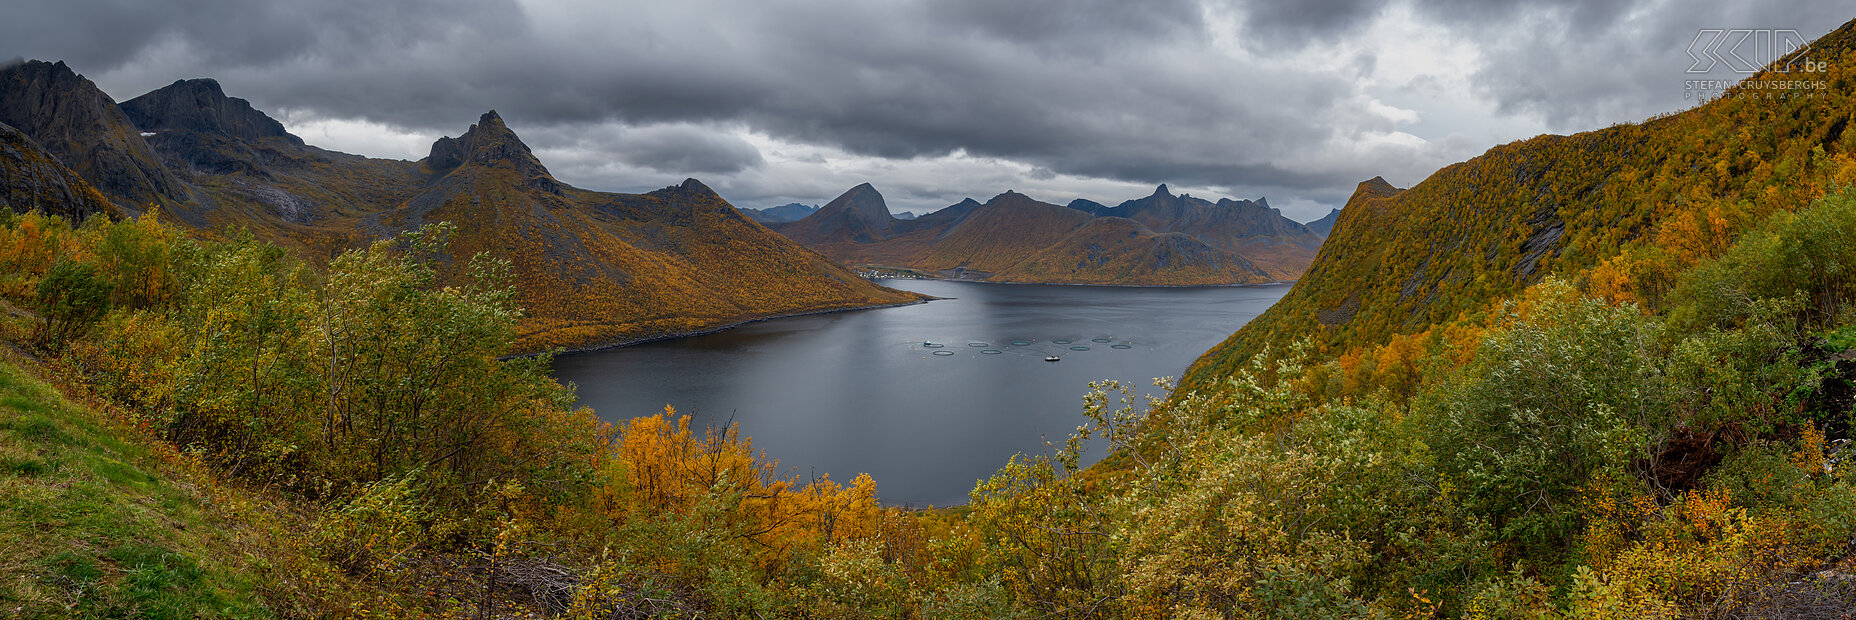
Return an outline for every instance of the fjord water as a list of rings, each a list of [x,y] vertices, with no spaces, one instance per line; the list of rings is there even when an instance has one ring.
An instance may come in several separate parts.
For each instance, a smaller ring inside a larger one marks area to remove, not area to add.
[[[945,298],[919,305],[769,320],[713,334],[558,357],[554,376],[577,385],[580,402],[611,422],[661,412],[667,403],[693,418],[693,427],[735,421],[756,449],[778,459],[783,473],[826,474],[845,484],[858,473],[872,474],[884,504],[964,504],[977,479],[989,476],[1015,453],[1042,453],[1045,439],[1058,444],[1083,421],[1081,402],[1091,380],[1118,379],[1151,394],[1153,377],[1178,377],[1195,358],[1262,312],[1290,289],[1288,285],[1200,288],[1150,288],[995,284],[918,280],[885,280],[881,284]]]

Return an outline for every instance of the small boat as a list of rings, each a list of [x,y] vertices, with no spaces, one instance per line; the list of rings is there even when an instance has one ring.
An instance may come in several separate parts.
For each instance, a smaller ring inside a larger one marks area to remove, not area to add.
[[[1060,357],[1053,355],[1044,357],[1044,361],[1051,362],[1055,362],[1062,361]]]

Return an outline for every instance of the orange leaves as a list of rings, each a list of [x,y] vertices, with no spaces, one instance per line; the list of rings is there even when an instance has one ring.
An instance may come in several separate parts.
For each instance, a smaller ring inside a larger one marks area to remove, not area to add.
[[[1826,464],[1825,451],[1825,438],[1823,433],[1815,427],[1808,426],[1801,431],[1800,442],[1800,450],[1792,455],[1791,461],[1793,465],[1801,469],[1808,475],[1831,472],[1830,467]]]
[[[1630,274],[1624,256],[1610,257],[1586,274],[1584,285],[1595,296],[1599,297],[1612,304],[1641,302],[1634,289],[1635,281]]]
[[[623,472],[622,488],[608,488],[604,494],[609,519],[648,519],[661,514],[685,514],[720,500],[728,519],[734,520],[752,537],[778,549],[798,545],[820,547],[845,539],[873,537],[880,532],[883,511],[877,506],[875,482],[867,475],[858,475],[847,488],[823,475],[801,485],[797,477],[779,475],[777,461],[753,452],[750,439],[740,436],[738,426],[692,432],[689,416],[679,416],[667,405],[663,414],[631,419],[618,441],[616,469]]]

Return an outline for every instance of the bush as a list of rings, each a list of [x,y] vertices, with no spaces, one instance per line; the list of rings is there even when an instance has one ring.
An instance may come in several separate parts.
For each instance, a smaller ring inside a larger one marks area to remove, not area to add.
[[[99,276],[95,265],[65,259],[55,263],[38,284],[37,293],[41,318],[39,338],[42,345],[52,348],[58,348],[102,317],[109,308],[110,287],[108,282]]]
[[[1633,306],[1611,307],[1591,298],[1579,297],[1566,283],[1550,280],[1536,287],[1522,303],[1508,305],[1508,327],[1491,333],[1454,384],[1442,390],[1437,405],[1425,408],[1428,440],[1444,472],[1460,485],[1472,513],[1488,517],[1503,538],[1518,546],[1523,556],[1539,564],[1554,564],[1565,553],[1583,521],[1579,490],[1603,471],[1622,472],[1647,447],[1647,434],[1666,425],[1653,367],[1645,349],[1654,339],[1650,326]]]
[[[1795,213],[1776,213],[1759,228],[1746,235],[1718,259],[1699,266],[1683,276],[1672,298],[1669,313],[1673,324],[1686,330],[1737,326],[1754,313],[1757,300],[1797,300],[1791,316],[1800,327],[1821,328],[1837,324],[1852,301],[1856,301],[1856,187],[1826,197]]]

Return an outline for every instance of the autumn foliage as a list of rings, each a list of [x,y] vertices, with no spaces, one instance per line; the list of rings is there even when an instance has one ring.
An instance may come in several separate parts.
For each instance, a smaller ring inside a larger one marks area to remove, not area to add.
[[[1828,72],[1809,75],[1827,89],[1782,95],[1740,86],[1692,109],[1569,136],[1546,135],[1499,146],[1469,160],[1443,168],[1415,186],[1401,191],[1380,182],[1364,182],[1349,202],[1316,261],[1287,297],[1194,365],[1183,382],[1190,387],[1233,370],[1266,345],[1279,348],[1306,334],[1329,356],[1359,345],[1383,343],[1396,334],[1412,334],[1486,310],[1489,299],[1510,297],[1550,274],[1570,279],[1613,302],[1635,302],[1654,312],[1668,307],[1666,297],[1682,272],[1720,254],[1744,233],[1780,212],[1795,212],[1837,188],[1856,184],[1856,131],[1848,130],[1856,114],[1856,32],[1844,27],[1817,40],[1806,53],[1827,63]],[[1770,72],[1749,76],[1747,81],[1798,79],[1797,75]]]
[[[506,358],[516,345],[572,326],[524,333],[536,293],[521,284],[554,244],[482,233],[461,201],[429,205],[458,217],[336,256],[325,270],[306,267],[293,252],[233,231],[211,241],[188,239],[153,216],[73,223],[33,213],[0,217],[0,335],[29,350],[129,433],[165,443],[173,468],[267,542],[247,564],[266,583],[252,608],[198,603],[174,615],[650,618],[1638,618],[1837,617],[1856,607],[1856,314],[1856,133],[1846,132],[1856,21],[1812,46],[1831,56],[1833,90],[1810,101],[1729,97],[1649,123],[1503,146],[1408,190],[1364,184],[1310,274],[1287,299],[1200,364],[1168,397],[1139,402],[1119,383],[1092,385],[1077,432],[978,481],[967,506],[919,511],[884,507],[869,476],[843,482],[786,470],[732,427],[698,429],[674,412],[603,425],[547,375],[547,356]],[[53,421],[0,420],[0,514],[63,514],[22,495],[71,435]],[[635,215],[698,204],[656,243],[736,231],[719,204],[656,194],[601,202],[600,226],[651,228]],[[1,581],[23,613],[70,614],[61,596],[93,586],[102,569],[49,560]],[[153,553],[128,551],[111,561],[205,582]],[[123,485],[153,485],[107,457],[89,458]],[[804,269],[817,255],[796,253],[753,269]],[[174,515],[193,509],[179,500],[136,509]],[[1084,468],[1089,442],[1106,443],[1108,456]],[[533,243],[497,259],[484,244]],[[705,302],[732,313],[750,309],[722,295]]]

